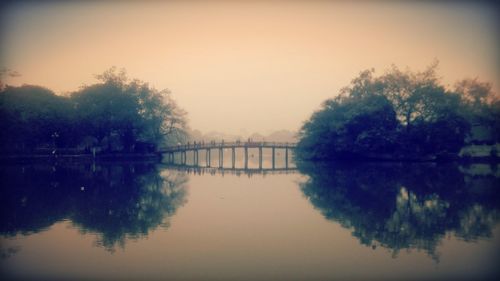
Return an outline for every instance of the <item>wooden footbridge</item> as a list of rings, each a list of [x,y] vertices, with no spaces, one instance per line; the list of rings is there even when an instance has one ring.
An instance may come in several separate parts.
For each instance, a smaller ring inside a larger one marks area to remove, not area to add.
[[[224,150],[229,149],[231,150],[231,159],[232,169],[235,169],[236,155],[236,149],[244,149],[244,169],[248,169],[248,149],[253,148],[257,148],[259,152],[259,169],[262,169],[263,155],[263,149],[271,149],[272,153],[272,169],[275,169],[276,151],[278,149],[284,150],[284,156],[285,168],[288,169],[289,157],[289,151],[296,148],[296,143],[282,142],[256,142],[252,141],[242,142],[241,141],[227,142],[222,141],[220,142],[211,141],[206,143],[202,141],[167,147],[159,150],[159,152],[168,163],[174,163],[175,155],[179,153],[181,165],[185,165],[187,158],[187,152],[192,151],[193,153],[193,164],[200,167],[199,158],[199,151],[205,151],[206,168],[211,166],[211,154],[213,149],[219,152],[219,168],[223,168],[224,158]]]

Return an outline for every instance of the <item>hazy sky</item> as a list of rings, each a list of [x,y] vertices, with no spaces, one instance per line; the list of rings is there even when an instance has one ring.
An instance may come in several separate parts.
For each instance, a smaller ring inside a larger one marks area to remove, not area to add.
[[[346,1],[275,1],[271,2],[217,1],[151,1],[139,3],[132,1],[71,1],[67,4],[61,1],[43,2],[30,1],[1,6],[0,68],[8,68],[23,74],[17,78],[3,77],[4,81],[12,85],[27,83],[45,86],[59,93],[71,92],[82,85],[95,82],[94,76],[113,66],[127,69],[129,76],[149,82],[158,89],[169,88],[180,106],[188,112],[190,128],[206,131],[216,130],[229,133],[250,132],[264,133],[281,129],[297,130],[323,100],[333,96],[362,70],[374,67],[379,74],[394,64],[402,68],[409,67],[414,70],[422,70],[436,58],[440,61],[439,73],[445,83],[451,85],[459,79],[470,77],[492,82],[496,93],[500,92],[500,65],[498,21],[498,8],[487,3],[411,1],[363,1],[353,4]]]

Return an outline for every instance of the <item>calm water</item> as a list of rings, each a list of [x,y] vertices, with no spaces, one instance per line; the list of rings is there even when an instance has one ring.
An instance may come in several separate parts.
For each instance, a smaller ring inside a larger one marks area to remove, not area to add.
[[[0,256],[2,279],[85,280],[147,279],[196,280],[306,280],[475,279],[493,278],[499,274],[500,242],[500,167],[487,165],[401,165],[390,164],[325,165],[299,164],[297,169],[276,173],[265,173],[208,169],[186,169],[150,163],[112,163],[114,164],[16,165],[0,165],[1,194]],[[258,162],[251,158],[252,167]],[[280,161],[276,167],[285,167]],[[269,156],[264,163],[269,166]]]

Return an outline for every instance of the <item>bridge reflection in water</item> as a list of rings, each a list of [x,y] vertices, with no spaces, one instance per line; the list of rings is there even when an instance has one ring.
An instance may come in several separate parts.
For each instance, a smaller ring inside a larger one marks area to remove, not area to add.
[[[206,174],[215,175],[220,175],[224,176],[226,174],[235,175],[239,176],[244,175],[250,176],[258,174],[262,175],[266,175],[270,174],[274,175],[279,174],[293,174],[298,173],[298,169],[296,167],[276,168],[253,169],[251,168],[235,168],[213,167],[205,167],[193,165],[178,164],[174,164],[170,163],[165,166],[170,170],[173,170],[186,172],[187,174],[202,175]]]
[[[197,142],[174,146],[167,147],[159,150],[159,152],[167,163],[174,164],[181,166],[188,167],[187,162],[187,153],[191,151],[193,155],[193,161],[194,165],[189,166],[200,168],[202,167],[199,161],[199,153],[201,149],[205,151],[205,167],[211,167],[211,156],[212,150],[217,150],[219,154],[218,168],[223,170],[224,164],[224,149],[231,149],[231,170],[235,171],[242,170],[249,171],[248,166],[249,159],[248,154],[248,148],[257,148],[259,152],[258,157],[259,169],[251,169],[257,172],[264,172],[263,165],[263,148],[271,149],[272,155],[272,169],[264,169],[267,171],[280,171],[289,170],[289,151],[296,148],[296,143],[280,142],[255,142],[251,141],[245,142],[238,141],[232,142],[216,142],[212,141],[207,143],[203,142]],[[276,150],[279,149],[284,150],[284,161],[285,165],[284,169],[276,169]],[[244,153],[244,168],[240,169],[236,168],[236,149],[243,149]],[[180,163],[176,163],[175,158],[180,158]]]

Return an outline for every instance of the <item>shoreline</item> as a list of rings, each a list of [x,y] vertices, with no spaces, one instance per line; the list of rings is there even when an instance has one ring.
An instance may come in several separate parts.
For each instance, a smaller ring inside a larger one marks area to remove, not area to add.
[[[298,159],[298,161],[307,162],[335,162],[354,163],[358,162],[360,163],[377,162],[384,163],[382,162],[393,163],[465,163],[463,164],[472,163],[500,163],[500,157],[484,156],[471,157],[449,156],[441,157],[443,156],[427,157],[404,157],[398,156],[394,157],[370,156],[363,156],[347,157],[343,157],[333,158],[310,158]]]
[[[27,154],[5,155],[0,155],[0,162],[8,164],[11,163],[25,163],[70,162],[78,162],[82,163],[89,162],[97,162],[120,161],[151,161],[160,162],[162,158],[160,154],[156,153],[118,153],[114,154],[110,153],[111,154],[99,154],[94,157],[92,154],[60,154],[56,155],[38,154]]]
[[[110,153],[96,155],[95,157],[91,154],[61,154],[57,155],[37,154],[26,154],[4,155],[0,155],[0,164],[21,163],[65,162],[70,163],[77,162],[81,163],[92,162],[132,161],[148,161],[161,162],[163,157],[160,153]],[[355,163],[367,163],[371,162],[390,163],[461,163],[465,164],[470,163],[500,163],[500,157],[495,157],[481,157],[424,157],[420,158],[414,157],[351,157],[341,157],[333,159],[314,158],[306,159],[296,159],[297,162],[315,162],[319,163],[324,162]]]

